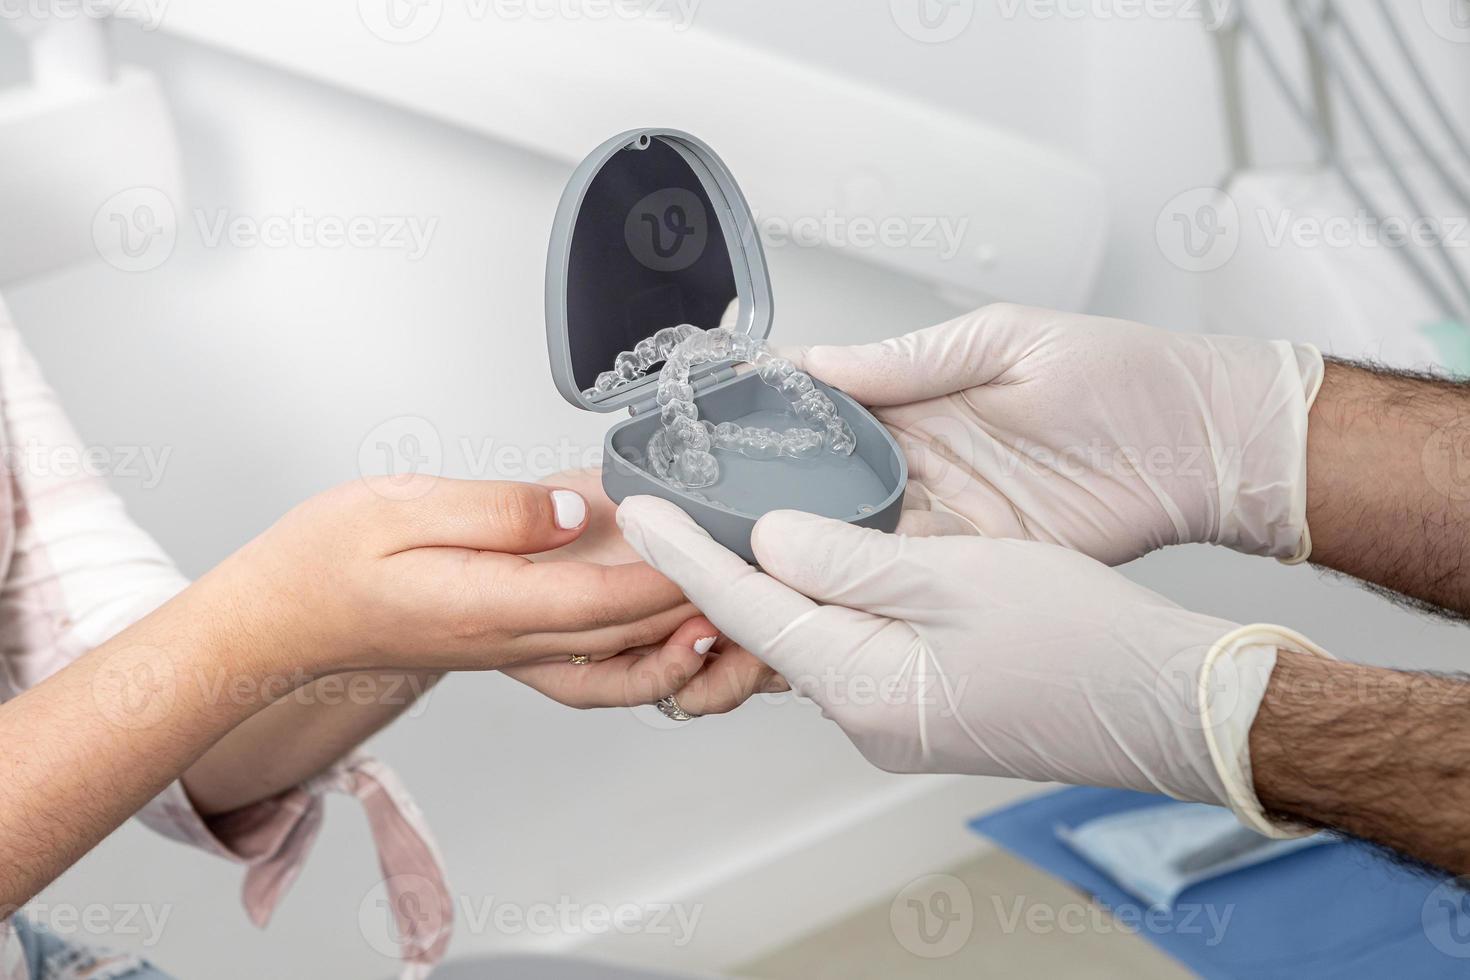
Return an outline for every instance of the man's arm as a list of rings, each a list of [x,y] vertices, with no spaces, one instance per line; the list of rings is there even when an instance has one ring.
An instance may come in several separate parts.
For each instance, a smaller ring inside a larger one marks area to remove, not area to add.
[[[1470,731],[1470,684],[1445,677],[1344,663],[1281,650],[1249,736],[1253,781],[1260,803],[1274,816],[1309,825],[1340,830],[1459,874],[1470,873]]]
[[[1338,662],[1282,650],[1249,736],[1253,783],[1263,806],[1275,816],[1313,826],[1334,828],[1458,873],[1470,872],[1470,726],[1470,684],[1452,678]],[[1353,576],[1426,609],[1470,618],[1470,385],[1442,379],[1329,361],[1309,421],[1307,499],[1313,563]]]
[[[1313,541],[1312,561],[1408,598],[1420,605],[1470,617],[1470,434],[1470,385],[1436,378],[1398,373],[1329,361],[1320,393],[1311,411],[1308,433],[1307,520]]]

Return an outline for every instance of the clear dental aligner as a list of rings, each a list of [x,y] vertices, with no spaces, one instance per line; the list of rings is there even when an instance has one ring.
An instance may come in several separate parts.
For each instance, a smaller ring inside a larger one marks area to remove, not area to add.
[[[711,449],[740,453],[754,459],[811,458],[825,452],[850,456],[856,440],[847,422],[837,414],[834,403],[789,361],[771,354],[766,342],[726,327],[705,331],[688,324],[661,330],[616,357],[614,370],[600,374],[594,387],[585,393],[590,397],[612,391],[645,375],[654,362],[665,361],[659,376],[656,400],[660,408],[661,426],[648,443],[648,464],[654,475],[680,489],[708,487],[717,481],[720,469]],[[756,426],[744,427],[732,422],[713,423],[700,420],[689,375],[692,366],[725,359],[752,363],[765,383],[781,392],[808,427],[777,430]]]

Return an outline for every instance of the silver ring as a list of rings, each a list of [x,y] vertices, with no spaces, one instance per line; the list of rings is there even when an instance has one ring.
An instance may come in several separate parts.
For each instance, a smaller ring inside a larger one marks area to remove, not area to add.
[[[655,701],[655,707],[666,717],[672,720],[682,722],[692,720],[697,717],[686,712],[678,703],[673,694]]]

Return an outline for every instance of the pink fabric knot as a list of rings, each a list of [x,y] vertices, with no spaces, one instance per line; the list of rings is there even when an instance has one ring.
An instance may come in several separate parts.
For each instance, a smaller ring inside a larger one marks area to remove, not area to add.
[[[244,909],[255,924],[264,928],[274,910],[294,882],[320,830],[325,813],[324,794],[338,792],[356,797],[365,809],[387,892],[390,940],[398,945],[403,980],[422,980],[444,956],[452,933],[453,904],[440,854],[422,814],[395,773],[379,761],[358,750],[323,773],[281,796],[208,820],[210,829],[249,865],[243,888]]]

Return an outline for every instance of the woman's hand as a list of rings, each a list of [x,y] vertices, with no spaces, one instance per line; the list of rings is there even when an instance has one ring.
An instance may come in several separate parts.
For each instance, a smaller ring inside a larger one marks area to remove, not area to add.
[[[662,644],[631,650],[601,662],[583,665],[557,660],[505,669],[507,674],[563,704],[579,708],[646,705],[672,694],[685,711],[696,716],[728,712],[758,693],[774,693],[790,689],[777,674],[745,650],[721,638],[709,621],[700,616],[686,622]],[[639,560],[615,524],[616,506],[605,496],[597,468],[562,473],[548,479],[557,486],[575,491],[588,502],[588,518],[585,533],[567,545],[532,558],[538,562],[576,560],[617,567]]]
[[[598,660],[664,640],[696,614],[675,585],[640,561],[609,566],[564,560],[532,562],[521,555],[569,546],[588,528],[586,500],[573,490],[531,484],[413,477],[368,479],[343,485],[306,501],[200,581],[197,591],[218,611],[217,628],[260,653],[264,647],[282,670],[327,673],[363,668],[492,669],[579,654]]]

